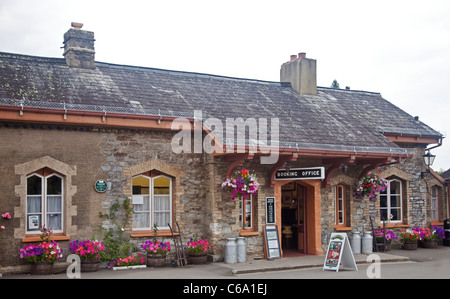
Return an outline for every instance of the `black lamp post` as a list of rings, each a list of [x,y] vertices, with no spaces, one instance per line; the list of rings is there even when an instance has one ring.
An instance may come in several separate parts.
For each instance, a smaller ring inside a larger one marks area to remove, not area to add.
[[[427,166],[427,168],[426,172],[421,172],[421,176],[422,180],[424,178],[426,174],[430,173],[430,167],[433,163],[436,156],[431,154],[429,150],[428,151],[424,156],[423,154],[424,161]]]

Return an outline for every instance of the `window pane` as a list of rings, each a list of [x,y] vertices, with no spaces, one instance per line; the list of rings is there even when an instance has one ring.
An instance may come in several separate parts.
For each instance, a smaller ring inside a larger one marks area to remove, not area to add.
[[[150,194],[149,191],[149,186],[150,182],[149,178],[143,176],[139,176],[132,179],[132,194],[135,195],[146,195]]]
[[[42,181],[41,177],[35,175],[30,177],[27,180],[27,195],[41,195],[42,193]]]
[[[47,179],[47,195],[61,195],[62,193],[62,180],[60,177],[56,176],[52,176],[48,178]]]
[[[391,181],[390,184],[390,193],[391,195],[395,194],[397,195],[401,194],[401,185],[399,181]]]
[[[62,197],[60,196],[47,196],[47,212],[62,212]]]
[[[154,188],[154,194],[170,194],[170,179],[165,177],[158,177],[153,180]]]
[[[45,226],[55,231],[62,230],[62,215],[59,213],[54,213],[50,214],[47,214],[47,225]]]
[[[382,208],[386,208],[387,206],[387,195],[384,195],[380,194],[380,207]]]
[[[150,228],[150,213],[148,212],[134,212],[132,218],[133,228]]]
[[[391,208],[400,208],[401,206],[401,199],[400,195],[391,195],[391,199],[390,204]]]
[[[39,195],[31,195],[27,196],[27,213],[39,213],[42,211],[41,208],[42,197]]]
[[[143,176],[137,176],[132,179],[132,200],[133,208],[134,212],[132,216],[132,227],[135,229],[151,229],[150,220],[150,178]]]
[[[392,216],[393,216],[391,220],[396,221],[401,220],[401,209],[399,208],[392,209],[391,207],[391,212]]]
[[[388,220],[387,213],[387,209],[383,208],[381,208],[380,211],[380,219],[381,221],[386,220],[384,221]]]

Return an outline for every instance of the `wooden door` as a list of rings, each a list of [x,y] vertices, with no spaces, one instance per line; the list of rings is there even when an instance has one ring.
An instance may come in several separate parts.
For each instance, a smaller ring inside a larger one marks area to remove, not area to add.
[[[297,235],[298,245],[297,243],[298,252],[303,253],[307,253],[306,230],[306,188],[303,187],[299,184],[297,184],[297,188],[298,192],[297,193],[298,197],[297,220],[298,220],[297,227]]]

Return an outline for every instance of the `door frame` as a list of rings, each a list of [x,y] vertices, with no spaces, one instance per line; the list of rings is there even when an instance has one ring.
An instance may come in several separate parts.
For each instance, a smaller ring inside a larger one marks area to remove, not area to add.
[[[281,237],[282,225],[282,220],[281,216],[282,210],[282,192],[281,187],[286,184],[294,181],[305,189],[306,194],[305,201],[305,212],[307,215],[306,219],[307,223],[306,227],[307,231],[305,237],[307,238],[306,245],[307,243],[306,254],[317,255],[323,254],[321,239],[321,180],[317,179],[301,180],[298,179],[294,180],[275,180],[274,192],[276,209],[276,222],[278,226],[278,232]]]

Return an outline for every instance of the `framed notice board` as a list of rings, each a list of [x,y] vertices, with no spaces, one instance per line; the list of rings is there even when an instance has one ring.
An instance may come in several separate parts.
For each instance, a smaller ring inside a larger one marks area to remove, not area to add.
[[[281,258],[280,242],[279,238],[278,229],[277,225],[267,225],[265,226],[264,227],[264,245],[266,256],[268,259],[275,258]]]

